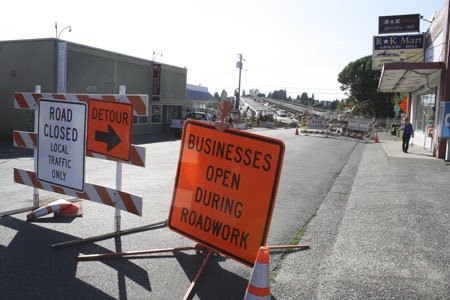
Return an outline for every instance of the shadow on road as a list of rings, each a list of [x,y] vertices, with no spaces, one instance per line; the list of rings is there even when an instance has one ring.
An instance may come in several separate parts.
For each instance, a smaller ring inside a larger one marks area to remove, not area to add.
[[[107,293],[89,284],[89,274],[84,275],[84,281],[77,278],[77,269],[79,263],[74,260],[80,253],[80,249],[76,247],[71,247],[55,250],[49,246],[52,244],[75,239],[76,237],[42,227],[37,224],[19,220],[12,217],[2,217],[0,221],[0,225],[17,231],[8,246],[0,245],[0,260],[2,264],[0,275],[1,299],[115,299]],[[117,271],[119,291],[121,299],[126,299],[125,277],[146,289],[151,291],[150,281],[146,270],[127,260],[104,260],[104,264]],[[94,253],[106,252],[109,250],[94,244],[83,246],[83,252]],[[117,279],[113,277],[111,290],[115,292],[118,288],[113,286]],[[116,246],[120,246],[116,240]]]
[[[229,300],[234,299],[243,299],[247,285],[248,280],[221,267],[219,263],[228,259],[220,255],[213,255],[210,259],[199,280],[194,291],[194,292],[199,299],[225,299]],[[203,262],[203,256],[199,254],[196,255],[180,252],[174,254],[189,280],[193,280]],[[186,286],[186,291],[189,289]]]

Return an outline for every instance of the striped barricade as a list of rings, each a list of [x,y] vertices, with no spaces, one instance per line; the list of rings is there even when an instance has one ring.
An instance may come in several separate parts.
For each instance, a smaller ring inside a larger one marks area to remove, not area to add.
[[[16,92],[14,95],[14,108],[19,109],[28,109],[33,110],[37,109],[39,99],[59,100],[77,102],[82,102],[89,103],[89,100],[100,100],[114,102],[129,103],[133,105],[133,114],[142,116],[148,114],[148,95],[126,95],[112,94],[108,95],[94,94],[67,94],[45,93],[30,93]]]
[[[91,151],[86,151],[86,156],[95,158],[108,160],[115,161],[119,161],[136,166],[145,167],[146,155],[146,147],[131,145],[130,160],[128,161],[124,161],[114,157],[106,155],[95,153]],[[18,131],[14,131],[13,136],[14,146],[23,148],[34,149],[37,143],[37,134],[33,132]]]
[[[37,178],[36,173],[30,171],[14,168],[14,182],[37,188],[61,194],[75,197],[92,201],[114,207],[118,209],[123,210],[142,217],[142,197],[113,189],[89,183],[85,183],[85,192],[78,192],[71,189],[65,188],[40,181]]]

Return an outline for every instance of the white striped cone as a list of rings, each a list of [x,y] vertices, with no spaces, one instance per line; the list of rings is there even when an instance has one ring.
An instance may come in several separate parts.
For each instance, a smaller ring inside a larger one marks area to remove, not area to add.
[[[82,208],[81,203],[76,204],[72,202],[70,206],[65,208],[58,211],[55,211],[54,214],[55,217],[74,217],[81,216],[82,214]]]
[[[59,199],[37,209],[27,215],[27,220],[32,220],[45,215],[56,212],[71,208],[74,204],[68,201],[63,199]]]
[[[270,256],[268,247],[262,246],[259,250],[250,279],[244,298],[244,300],[271,300],[270,288],[269,269],[269,264]]]

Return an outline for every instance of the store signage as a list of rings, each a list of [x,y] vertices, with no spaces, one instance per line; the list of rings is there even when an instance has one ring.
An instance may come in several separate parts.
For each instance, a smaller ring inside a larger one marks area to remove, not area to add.
[[[374,36],[373,41],[372,70],[381,70],[385,63],[400,62],[424,62],[424,51],[425,39],[423,34],[416,34],[412,35],[396,35]]]
[[[399,33],[416,32],[420,32],[420,14],[411,14],[409,15],[382,16],[379,17],[379,28],[378,33],[381,34]]]
[[[78,102],[59,101],[44,99],[40,99],[38,110],[38,136],[37,159],[37,176],[39,180],[63,187],[79,191],[84,191],[85,167],[86,137],[86,117],[87,107],[86,103]]]
[[[217,130],[214,125],[199,121],[189,120],[184,123],[183,134],[172,202],[168,222],[171,229],[218,252],[249,266],[253,266],[259,247],[266,244],[277,192],[285,148],[282,141],[241,131],[231,129],[224,131]]]
[[[162,65],[157,63],[154,63],[153,68],[153,74],[152,97],[152,101],[160,101],[160,96],[161,76],[161,69]]]
[[[87,149],[90,151],[118,158],[127,161],[130,159],[130,154],[132,134],[133,112],[133,106],[128,103],[111,102],[99,100],[89,100],[89,109],[87,145]]]
[[[441,137],[446,138],[450,138],[450,102],[442,102],[444,106],[443,113],[444,119],[443,117],[443,122],[441,134]]]

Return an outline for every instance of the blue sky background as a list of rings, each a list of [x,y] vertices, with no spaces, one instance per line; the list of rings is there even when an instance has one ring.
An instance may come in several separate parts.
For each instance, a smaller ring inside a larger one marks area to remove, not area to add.
[[[444,0],[320,0],[313,1],[297,0],[216,0],[102,1],[52,1],[48,0],[32,1],[15,0],[2,3],[3,14],[0,20],[0,40],[11,40],[55,37],[55,20],[60,30],[71,24],[72,32],[64,31],[60,39],[151,60],[153,51],[163,54],[156,59],[162,62],[188,69],[188,83],[206,85],[211,93],[220,92],[224,89],[231,95],[238,85],[237,53],[242,53],[245,59],[242,76],[242,89],[257,88],[266,93],[283,88],[293,97],[302,93],[314,94],[316,99],[327,100],[341,99],[344,95],[340,91],[336,76],[350,62],[372,53],[372,37],[378,32],[378,16],[419,13],[427,20],[444,5]],[[430,23],[421,20],[421,31],[426,31]]]

